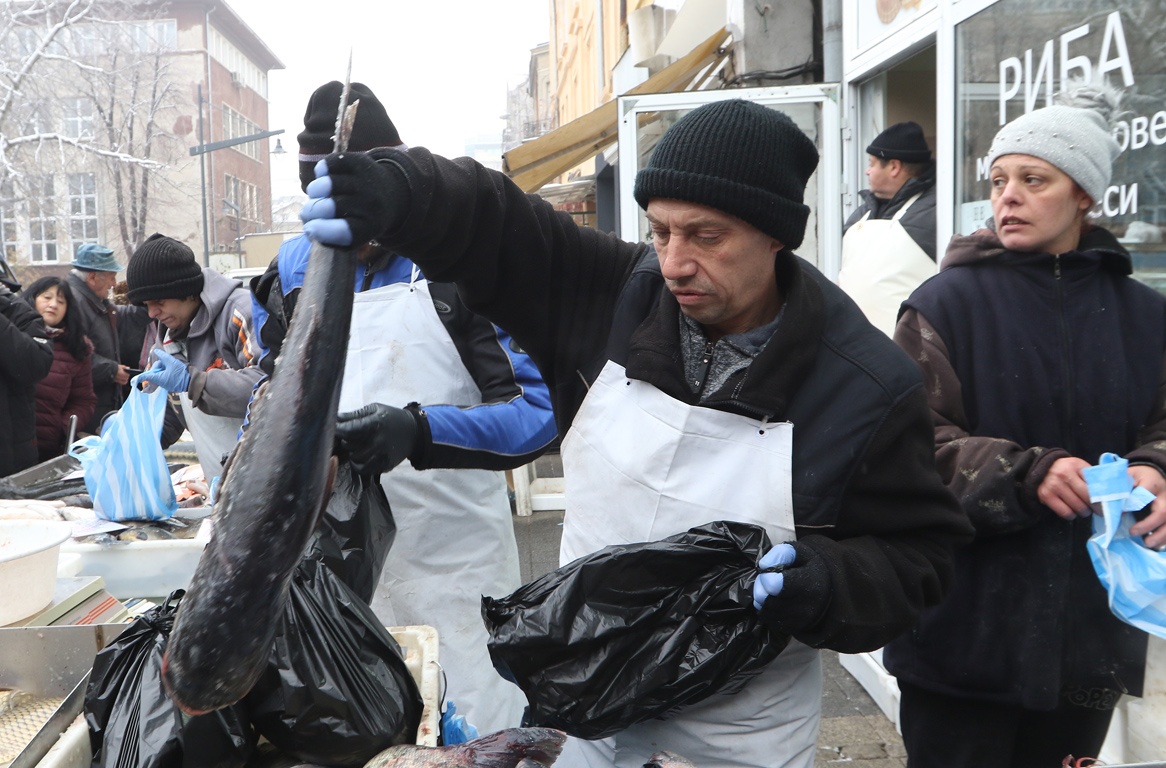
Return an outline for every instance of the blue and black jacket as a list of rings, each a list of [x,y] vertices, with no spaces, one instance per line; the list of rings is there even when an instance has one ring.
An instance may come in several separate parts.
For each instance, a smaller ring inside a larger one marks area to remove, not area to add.
[[[451,283],[428,284],[438,316],[454,344],[465,367],[481,392],[481,404],[408,404],[420,424],[418,444],[409,458],[416,469],[447,468],[509,469],[527,464],[543,452],[556,437],[550,394],[535,365],[510,336],[465,307]],[[259,367],[270,377],[290,322],[308,263],[311,242],[303,235],[286,241],[264,275],[252,280],[253,320],[260,346]],[[386,252],[368,264],[358,264],[354,289],[358,293],[410,280],[414,264],[405,258]]]

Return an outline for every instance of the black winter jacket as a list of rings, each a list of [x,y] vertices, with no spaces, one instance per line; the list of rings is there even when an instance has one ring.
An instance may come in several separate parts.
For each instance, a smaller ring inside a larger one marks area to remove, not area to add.
[[[50,373],[54,357],[54,347],[48,332],[38,312],[4,286],[0,286],[0,478],[38,463],[36,436],[36,409],[35,400],[37,383]]]
[[[113,303],[106,298],[96,296],[85,281],[70,273],[67,279],[77,302],[82,320],[81,330],[93,344],[94,352],[91,356],[94,388],[97,404],[89,424],[81,425],[80,430],[99,435],[101,420],[108,413],[119,409],[123,401],[123,388],[115,381],[120,361],[120,346],[117,328],[117,312]]]
[[[950,576],[953,549],[970,535],[970,525],[935,473],[930,420],[918,371],[884,336],[867,323],[853,302],[812,267],[789,252],[781,252],[774,263],[785,304],[775,335],[751,366],[737,373],[700,405],[795,424],[793,482],[798,561],[787,573],[782,594],[766,602],[767,619],[808,645],[851,651],[875,649],[910,627],[923,607],[939,602]],[[654,254],[646,244],[629,244],[576,223],[537,197],[525,195],[507,178],[465,158],[451,162],[419,149],[372,152],[390,170],[386,194],[404,203],[379,241],[417,262],[431,279],[455,282],[467,306],[505,328],[535,360],[551,390],[560,434],[565,434],[590,385],[608,359],[624,363],[629,377],[647,381],[675,399],[695,405],[698,397],[686,384],[679,342],[679,306],[664,284]]]
[[[937,258],[936,237],[936,210],[935,169],[934,165],[921,176],[908,179],[895,195],[885,200],[876,198],[870,190],[860,190],[859,195],[862,202],[844,223],[844,233],[869,211],[871,219],[892,219],[907,201],[917,193],[921,193],[919,199],[913,202],[901,218],[900,223],[912,239],[933,261]]]
[[[1086,550],[1092,520],[1064,521],[1040,502],[1035,493],[1055,460],[1072,455],[1093,463],[1107,450],[1166,471],[1163,356],[1166,351],[1166,299],[1130,277],[1130,257],[1107,231],[1095,228],[1083,239],[1079,250],[1061,254],[1007,252],[990,230],[953,240],[941,273],[925,283],[906,301],[895,339],[921,363],[935,416],[937,465],[976,527],[977,541],[957,554],[955,587],[941,606],[927,611],[913,633],[889,645],[883,656],[889,670],[904,680],[937,692],[1046,710],[1055,708],[1062,694],[1109,709],[1119,693],[1141,695],[1147,635],[1113,617]]]

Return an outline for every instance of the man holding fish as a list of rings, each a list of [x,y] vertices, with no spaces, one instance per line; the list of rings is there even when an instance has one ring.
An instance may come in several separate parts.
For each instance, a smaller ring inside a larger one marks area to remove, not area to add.
[[[660,745],[706,768],[812,766],[820,712],[821,670],[817,647],[852,652],[872,650],[911,628],[922,609],[941,600],[951,578],[953,550],[972,535],[966,518],[935,472],[931,418],[918,369],[838,288],[792,251],[802,243],[809,212],[802,195],[819,157],[812,141],[782,112],[741,100],[725,100],[696,109],[667,130],[636,180],[635,194],[652,227],[652,243],[628,243],[586,227],[468,158],[447,161],[420,148],[335,153],[318,162],[303,215],[310,238],[339,246],[376,241],[414,260],[431,279],[455,282],[467,305],[507,330],[538,364],[550,388],[563,445],[567,508],[561,550],[563,564],[609,545],[656,540],[717,519],[762,525],[776,545],[760,565],[783,567],[758,579],[753,592],[763,620],[796,640],[735,696],[712,696],[666,720],[635,724],[609,740],[569,742],[558,765],[640,767]]]
[[[386,625],[428,624],[438,629],[441,663],[448,676],[447,699],[483,733],[519,724],[525,703],[521,690],[494,674],[486,648],[486,633],[480,618],[480,595],[504,596],[520,585],[519,560],[505,481],[500,470],[521,466],[535,459],[556,436],[549,394],[533,362],[505,333],[464,307],[453,284],[430,283],[413,262],[373,242],[359,248],[352,323],[340,399],[341,419],[336,432],[358,472],[380,474],[399,532],[370,606]],[[253,283],[255,324],[261,346],[260,366],[270,375],[283,345],[308,266],[311,242],[303,235],[285,242],[266,273]],[[314,177],[312,168],[330,151],[343,84],[335,80],[318,88],[307,104],[304,130],[299,134],[301,175],[305,187]],[[352,83],[348,101],[358,104],[349,141],[352,149],[406,150],[383,105],[366,85]]]

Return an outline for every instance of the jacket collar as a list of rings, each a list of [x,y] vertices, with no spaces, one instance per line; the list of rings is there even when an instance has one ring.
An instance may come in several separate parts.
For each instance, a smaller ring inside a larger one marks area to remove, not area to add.
[[[775,265],[778,285],[784,298],[782,317],[771,340],[749,366],[728,379],[723,386],[704,401],[706,406],[782,421],[793,397],[815,363],[824,325],[824,301],[820,287],[806,276],[792,251],[785,250],[776,254]],[[698,400],[685,381],[679,334],[679,304],[666,287],[662,287],[656,307],[632,335],[626,369],[628,376],[651,384],[675,399],[694,405]]]
[[[1043,253],[1023,254],[1008,250],[1004,247],[993,229],[987,228],[975,231],[972,235],[952,237],[940,270],[958,266],[999,260],[1007,256],[1010,260],[1024,257],[1041,260],[1051,258],[1051,254]],[[1132,260],[1129,253],[1106,228],[1093,226],[1083,235],[1077,249],[1061,256],[1070,258],[1082,254],[1089,255],[1098,261],[1102,268],[1127,276],[1132,273]]]
[[[229,278],[210,268],[203,268],[204,284],[199,296],[201,304],[194,317],[186,334],[188,338],[195,338],[205,335],[211,328],[213,322],[219,315],[227,303],[233,291],[242,286],[241,281]]]

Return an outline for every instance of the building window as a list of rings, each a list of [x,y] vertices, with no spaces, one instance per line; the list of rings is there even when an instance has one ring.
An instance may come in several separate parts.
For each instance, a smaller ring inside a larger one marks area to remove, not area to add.
[[[152,20],[129,22],[125,27],[125,32],[133,49],[141,51],[170,50],[175,50],[177,46],[177,26],[175,20]]]
[[[260,132],[259,126],[245,117],[240,113],[225,104],[221,105],[223,124],[223,136],[224,140],[234,139],[256,134]],[[260,159],[259,140],[236,145],[232,148],[256,160]]]
[[[0,239],[5,257],[10,263],[15,263],[19,250],[19,243],[17,233],[17,214],[16,209],[18,202],[15,195],[12,181],[5,181],[0,187]]]
[[[260,212],[260,191],[258,186],[247,182],[237,177],[228,174],[225,178],[226,192],[224,196],[228,202],[239,207],[239,217],[243,220],[257,223],[261,221]],[[230,218],[234,218],[233,210]]]
[[[83,97],[63,98],[63,133],[66,137],[74,139],[92,139],[94,135],[94,126],[93,105],[89,99]]]
[[[27,118],[22,131],[26,136],[33,136],[52,132],[52,127],[50,114],[48,106],[44,104],[40,104],[33,107]]]
[[[209,39],[209,54],[227,69],[232,75],[232,79],[240,85],[245,85],[266,98],[267,94],[267,74],[253,62],[216,29],[211,28]]]
[[[29,195],[28,199],[30,219],[31,263],[58,263],[53,176],[47,175],[28,179]]]
[[[68,180],[69,190],[70,228],[71,252],[75,254],[78,247],[85,243],[98,242],[98,224],[95,174],[90,173],[69,174]]]

